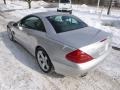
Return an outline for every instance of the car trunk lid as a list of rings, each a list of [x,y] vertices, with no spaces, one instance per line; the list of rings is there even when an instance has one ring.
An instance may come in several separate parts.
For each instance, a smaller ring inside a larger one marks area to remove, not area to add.
[[[79,49],[91,55],[95,58],[99,56],[105,52],[109,47],[110,40],[109,37],[110,34],[95,28],[89,27],[85,27],[87,28],[83,28],[78,30],[70,31],[58,34],[59,40],[62,40],[63,43],[69,46],[71,46],[75,48]]]

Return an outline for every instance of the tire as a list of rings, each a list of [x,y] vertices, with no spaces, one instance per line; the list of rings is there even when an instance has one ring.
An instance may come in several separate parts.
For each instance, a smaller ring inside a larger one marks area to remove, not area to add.
[[[58,12],[63,12],[58,9],[57,10],[57,11]]]
[[[69,11],[69,14],[72,14],[72,11]]]
[[[8,26],[7,28],[7,32],[8,36],[11,41],[14,41],[13,30],[12,32]]]
[[[50,73],[52,70],[53,66],[49,57],[45,50],[41,48],[38,48],[36,52],[36,58],[41,70],[45,73]]]

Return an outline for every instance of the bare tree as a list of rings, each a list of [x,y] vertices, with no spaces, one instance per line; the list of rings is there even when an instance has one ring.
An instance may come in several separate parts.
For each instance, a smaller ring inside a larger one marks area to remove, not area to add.
[[[4,4],[6,4],[6,0],[2,0],[4,1]]]
[[[113,0],[110,0],[108,9],[107,14],[108,16],[110,13],[111,9]]]
[[[31,4],[32,0],[26,0],[28,4],[29,10],[31,8]]]

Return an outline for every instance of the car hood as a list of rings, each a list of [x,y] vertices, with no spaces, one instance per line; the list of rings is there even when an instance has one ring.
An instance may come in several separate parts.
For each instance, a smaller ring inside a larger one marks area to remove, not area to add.
[[[58,33],[56,38],[57,40],[58,41],[59,41],[67,45],[71,46],[75,48],[80,48],[84,46],[86,46],[90,44],[92,44],[96,42],[100,41],[108,37],[109,35],[110,37],[110,34],[98,29],[91,27],[86,27],[78,30],[76,30],[65,32],[59,34]]]

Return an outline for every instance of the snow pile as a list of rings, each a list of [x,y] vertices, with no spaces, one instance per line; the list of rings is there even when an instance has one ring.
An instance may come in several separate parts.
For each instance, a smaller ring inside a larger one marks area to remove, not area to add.
[[[11,11],[11,15],[15,16],[17,18],[21,18],[27,15],[34,13],[42,12],[46,12],[47,10],[43,7],[39,7],[41,8],[33,9],[35,8],[23,10],[19,10],[12,12]]]
[[[33,7],[31,8],[35,8],[46,7],[50,5],[48,3],[43,1],[43,0],[39,1],[32,1],[31,6]]]
[[[82,4],[81,7],[85,8],[88,7],[86,4]]]
[[[91,13],[95,13],[96,11],[97,10],[92,7],[87,6],[89,5],[83,4],[81,5],[72,5],[73,10],[81,11],[84,12]]]
[[[45,7],[49,5],[49,4],[43,1],[40,1],[39,4],[40,5]],[[36,3],[36,2],[35,1],[35,3]]]
[[[22,9],[26,9],[27,7],[27,3],[22,1],[16,1],[14,2],[10,1],[5,2],[8,4],[6,5],[5,5],[2,3],[0,3],[0,10],[3,11],[9,11]]]
[[[43,1],[38,1],[32,2],[32,7],[33,8],[29,9],[28,8],[27,4],[28,6],[27,2],[19,1],[12,2],[8,1],[7,4],[8,5],[0,4],[0,10],[4,12],[5,10],[5,12],[9,12],[13,17],[14,15],[14,19],[15,17],[19,19],[29,14],[41,12],[45,12],[48,10],[43,7],[43,6],[48,4]]]
[[[19,0],[15,1],[7,1],[7,5],[4,5],[4,4],[0,2],[0,10],[3,11],[7,11],[20,10],[28,9],[28,3],[24,1],[20,1]],[[32,1],[31,5],[33,10],[34,7],[34,9],[41,8],[48,6],[49,4],[41,0],[42,1]]]
[[[106,26],[112,26],[113,27],[120,28],[120,20],[102,20],[102,24]]]

